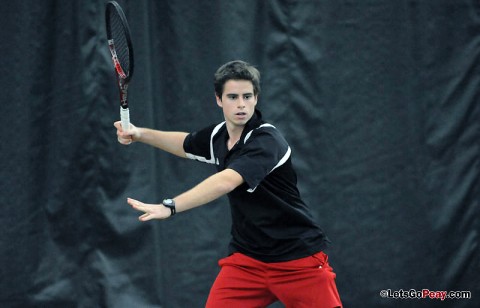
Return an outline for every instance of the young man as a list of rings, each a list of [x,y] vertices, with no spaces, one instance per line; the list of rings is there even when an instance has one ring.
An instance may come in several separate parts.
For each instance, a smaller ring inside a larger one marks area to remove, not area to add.
[[[129,130],[123,131],[119,122],[115,123],[119,143],[128,144],[136,141],[145,143],[178,156],[216,165],[218,172],[184,193],[171,199],[166,199],[160,204],[146,204],[130,198],[126,201],[134,208],[144,213],[138,219],[145,221],[152,219],[166,219],[176,214],[207,203],[227,194],[230,202],[232,219],[231,240],[229,247],[229,256],[219,261],[221,270],[212,287],[205,307],[234,308],[265,307],[279,299],[287,307],[303,308],[341,307],[341,303],[335,283],[335,275],[327,260],[327,256],[323,251],[327,246],[328,240],[323,231],[314,222],[308,208],[302,200],[296,185],[297,179],[292,164],[290,147],[279,131],[273,126],[263,121],[261,114],[256,108],[260,87],[260,75],[257,69],[243,61],[232,61],[221,66],[215,74],[214,84],[217,105],[223,110],[225,121],[194,133],[168,132],[136,127],[132,125]]]

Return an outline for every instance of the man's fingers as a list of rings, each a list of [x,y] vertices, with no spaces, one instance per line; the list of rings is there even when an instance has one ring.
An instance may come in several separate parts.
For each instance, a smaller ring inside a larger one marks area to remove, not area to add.
[[[117,139],[119,143],[123,144],[124,145],[128,145],[132,143],[132,139],[130,138],[126,139],[128,138],[124,138],[118,137]]]
[[[134,209],[145,212],[146,214],[151,213],[152,213],[152,209],[153,205],[151,204],[146,204],[137,200],[129,198],[127,198],[127,203],[129,203]]]
[[[147,221],[152,220],[157,217],[154,214],[150,213],[146,213],[142,215],[139,218],[139,220],[144,222]]]
[[[134,208],[138,210],[140,210],[145,211],[142,208],[143,203],[137,200],[131,198],[127,198],[127,203],[131,205]]]
[[[144,212],[139,218],[140,221],[146,221],[154,219],[164,219],[169,217],[170,215],[170,210],[163,207],[159,207],[158,205],[154,204],[146,204],[137,200],[131,198],[127,198],[127,203],[133,207],[134,209],[139,211]]]
[[[140,222],[141,221],[146,221],[152,219],[151,215],[148,213],[146,213],[144,214],[139,217]]]
[[[145,204],[137,200],[129,198],[127,198],[127,203],[131,205],[135,210],[146,212],[140,216],[139,215],[139,220],[142,221],[146,221],[152,219],[152,218],[151,214],[147,212],[147,208]]]
[[[121,124],[121,121],[116,121],[118,122],[114,122],[114,127],[117,128],[117,135],[124,136],[128,136],[132,135],[132,131],[131,133],[132,127],[134,125],[130,124],[130,127],[128,129],[124,129]]]
[[[123,137],[127,137],[131,138],[132,134],[132,133],[120,130],[117,130],[116,134],[118,135],[116,136]]]
[[[131,144],[133,142],[133,138],[131,134],[122,130],[121,123],[120,121],[116,121],[118,122],[114,122],[114,125],[117,129],[116,135],[117,133],[117,139],[120,144],[127,145]]]
[[[117,138],[120,143],[124,144],[128,144],[132,143],[133,139],[131,135],[127,133],[117,130]]]

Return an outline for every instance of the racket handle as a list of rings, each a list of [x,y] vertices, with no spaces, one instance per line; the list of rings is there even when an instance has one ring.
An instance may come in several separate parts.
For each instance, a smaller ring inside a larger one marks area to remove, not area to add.
[[[129,130],[130,126],[130,121],[129,110],[128,106],[127,108],[120,107],[120,116],[121,120],[122,130],[125,131]]]

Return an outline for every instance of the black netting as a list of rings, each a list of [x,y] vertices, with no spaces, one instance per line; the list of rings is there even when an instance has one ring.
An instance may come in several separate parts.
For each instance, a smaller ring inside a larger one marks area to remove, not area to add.
[[[233,59],[243,59],[257,66],[262,74],[262,91],[258,105],[267,120],[281,130],[290,144],[302,195],[333,243],[327,253],[337,276],[337,285],[345,307],[480,307],[479,258],[480,132],[480,2],[471,0],[403,1],[272,0],[212,1],[184,0],[158,1],[118,0],[127,15],[135,44],[137,77],[128,90],[132,124],[164,130],[192,131],[223,119],[214,97],[213,75],[218,66]],[[209,166],[172,157],[137,142],[129,146],[119,146],[112,123],[118,120],[118,91],[105,35],[105,1],[43,1],[8,1],[3,4],[0,25],[0,79],[2,86],[2,138],[0,142],[0,264],[0,307],[165,307],[203,307],[218,270],[217,260],[225,256],[230,230],[228,201],[224,198],[165,221],[139,223],[136,213],[125,203],[128,196],[151,203],[180,194],[214,172]],[[413,300],[381,298],[379,292],[383,290],[471,290],[471,300]],[[121,61],[128,61],[128,54],[121,53]],[[118,37],[117,45],[126,45]]]

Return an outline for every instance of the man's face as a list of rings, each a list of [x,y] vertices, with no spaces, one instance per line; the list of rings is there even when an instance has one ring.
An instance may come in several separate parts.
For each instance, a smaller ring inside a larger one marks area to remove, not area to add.
[[[253,86],[250,80],[228,80],[224,85],[224,90],[221,99],[216,95],[217,104],[223,109],[224,116],[228,126],[231,128],[239,127],[239,126],[243,127],[252,116],[254,112],[257,101],[257,96],[254,96]]]

